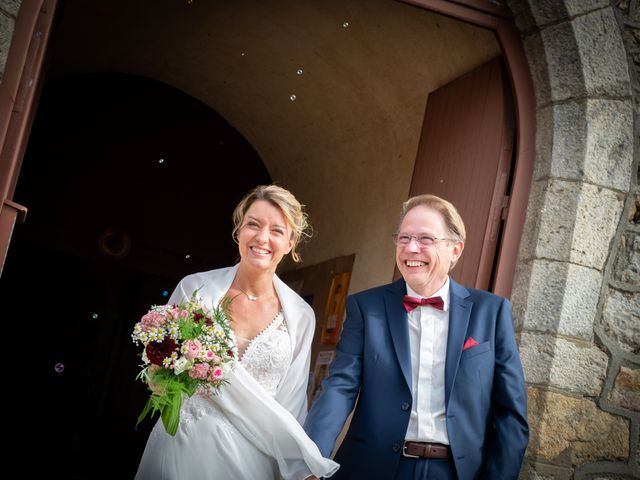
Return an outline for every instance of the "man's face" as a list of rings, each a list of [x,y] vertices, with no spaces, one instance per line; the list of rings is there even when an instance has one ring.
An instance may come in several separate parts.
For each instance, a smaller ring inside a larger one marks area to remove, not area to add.
[[[448,232],[444,218],[439,212],[425,205],[418,205],[407,212],[401,224],[398,232],[401,237],[413,236],[408,243],[397,242],[396,251],[396,260],[399,271],[409,286],[415,291],[425,297],[434,293],[444,285],[453,261],[459,257],[463,249],[463,242],[452,240],[435,240],[431,246],[420,245],[416,237],[431,237],[435,239],[448,239],[452,236]]]

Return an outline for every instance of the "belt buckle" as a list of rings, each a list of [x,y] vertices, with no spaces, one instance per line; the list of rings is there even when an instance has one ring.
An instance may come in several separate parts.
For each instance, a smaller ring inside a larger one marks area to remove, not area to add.
[[[406,445],[404,445],[402,451],[402,453],[403,457],[410,458],[421,458],[420,456],[416,455],[408,454],[406,451]]]

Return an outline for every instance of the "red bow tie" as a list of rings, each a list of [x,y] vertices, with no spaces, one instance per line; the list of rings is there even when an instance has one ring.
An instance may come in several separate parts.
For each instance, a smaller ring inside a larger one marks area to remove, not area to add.
[[[438,296],[429,298],[418,298],[407,295],[403,296],[403,304],[407,312],[410,312],[414,309],[419,306],[425,305],[429,305],[439,310],[443,310],[444,306],[444,302],[442,297]]]

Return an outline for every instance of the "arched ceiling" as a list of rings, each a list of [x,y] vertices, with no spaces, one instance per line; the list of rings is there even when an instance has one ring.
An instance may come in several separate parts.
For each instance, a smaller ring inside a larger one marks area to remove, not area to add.
[[[357,253],[352,288],[368,286],[368,282],[389,281],[393,268],[393,249],[387,234],[392,231],[400,204],[407,197],[428,93],[501,53],[492,32],[392,0],[247,0],[243,1],[179,0],[109,0],[68,0],[63,4],[52,45],[49,75],[111,71],[133,73],[164,81],[205,102],[245,136],[261,156],[274,180],[290,189],[308,206],[317,235],[305,258],[313,263],[342,254]]]

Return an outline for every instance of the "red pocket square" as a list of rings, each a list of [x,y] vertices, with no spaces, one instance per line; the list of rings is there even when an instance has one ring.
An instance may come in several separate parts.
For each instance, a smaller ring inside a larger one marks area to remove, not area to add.
[[[477,343],[472,337],[469,337],[466,341],[463,346],[463,351],[467,349],[475,346],[478,345],[478,341]]]

